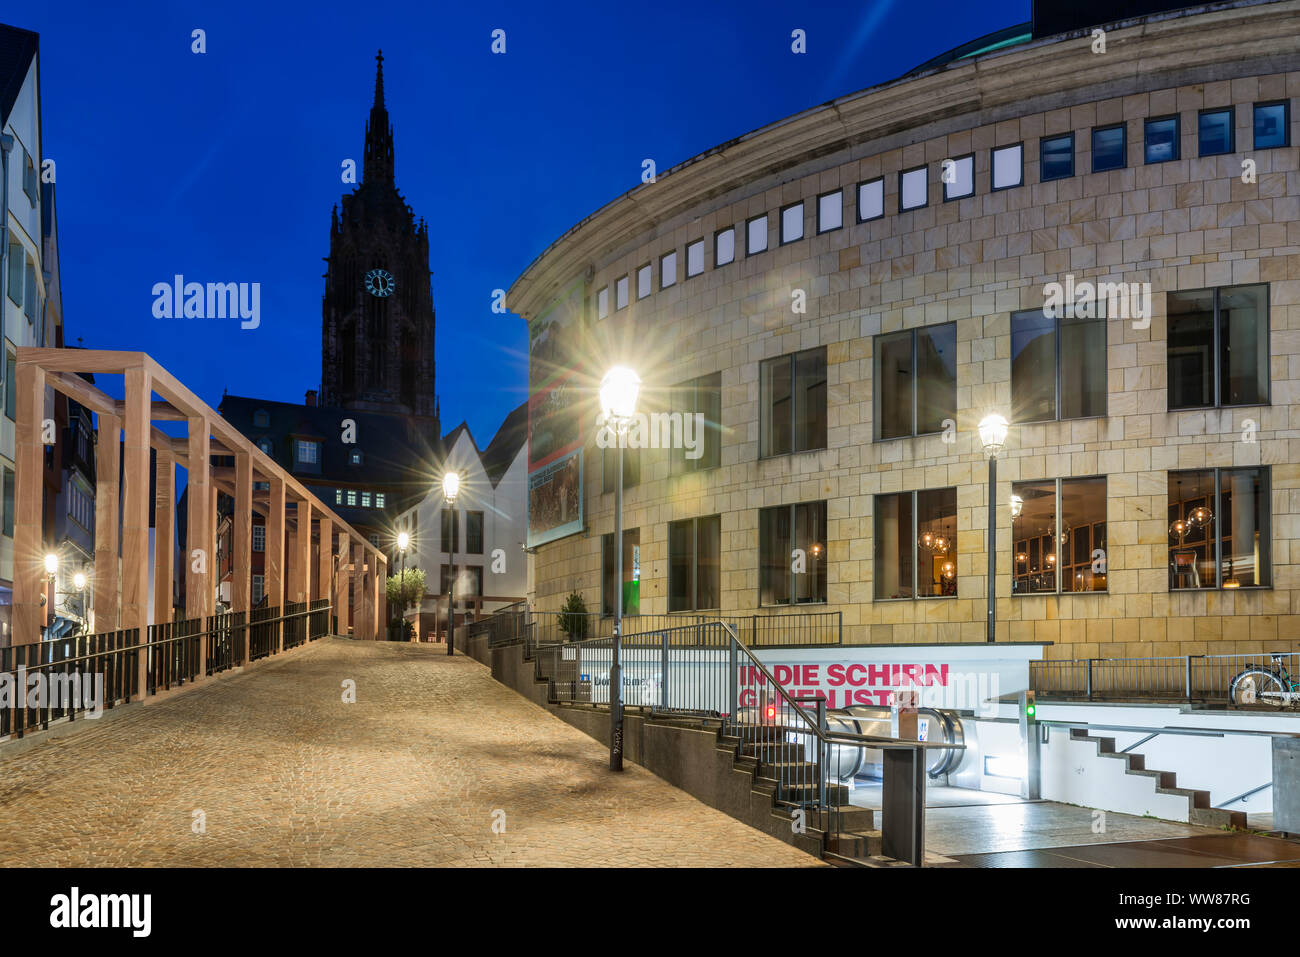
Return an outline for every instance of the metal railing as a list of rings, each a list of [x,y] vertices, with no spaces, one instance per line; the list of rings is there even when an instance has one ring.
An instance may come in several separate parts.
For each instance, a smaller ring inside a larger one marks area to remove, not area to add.
[[[1229,692],[1233,679],[1242,672],[1254,668],[1276,671],[1281,663],[1296,680],[1300,680],[1300,653],[1261,653],[1255,654],[1167,656],[1138,658],[1051,660],[1029,662],[1030,687],[1039,695],[1092,700],[1122,700],[1128,698],[1232,703]]]
[[[843,806],[848,803],[848,790],[838,775],[840,749],[865,747],[911,753],[911,775],[919,773],[920,789],[910,792],[908,813],[897,813],[895,827],[909,832],[891,841],[881,828],[887,845],[908,847],[903,858],[919,865],[923,851],[919,825],[924,799],[924,750],[947,745],[828,730],[824,698],[796,696],[786,690],[739,636],[733,623],[717,620],[623,636],[620,658],[624,708],[643,709],[654,715],[717,720],[721,734],[735,742],[740,758],[754,762],[759,777],[772,782],[776,803],[803,813],[805,825],[835,836],[843,832]],[[536,676],[548,682],[550,701],[608,708],[610,701],[609,675],[613,652],[613,638],[600,637],[578,642],[559,643],[533,648]],[[886,775],[892,763],[886,755]],[[885,794],[893,793],[886,781]]]
[[[667,631],[677,633],[685,627],[720,621],[729,622],[745,644],[751,647],[810,647],[843,645],[842,612],[772,612],[743,615],[708,615],[688,613],[629,615],[623,617],[623,632],[626,637]],[[470,624],[467,629],[468,638],[488,635],[492,647],[521,642],[528,645],[527,655],[531,657],[534,648],[563,643],[613,637],[613,618],[595,613],[573,614],[558,612],[534,612],[523,602],[518,602]]]
[[[244,664],[245,649],[261,627],[263,648],[275,648],[258,657],[276,653],[280,646],[272,640],[282,624],[294,620],[307,641],[328,635],[331,609],[329,599],[318,599],[283,617],[276,608],[255,610],[247,619],[244,613],[220,612],[205,619],[187,619],[148,626],[142,643],[139,629],[127,629],[103,634],[78,636],[0,648],[0,680],[14,691],[0,706],[0,736],[23,737],[26,732],[47,729],[52,721],[74,718],[194,682],[201,674],[212,675]],[[140,687],[140,659],[144,656],[144,689]],[[35,686],[41,689],[34,699],[27,691]],[[201,653],[206,639],[206,657]]]

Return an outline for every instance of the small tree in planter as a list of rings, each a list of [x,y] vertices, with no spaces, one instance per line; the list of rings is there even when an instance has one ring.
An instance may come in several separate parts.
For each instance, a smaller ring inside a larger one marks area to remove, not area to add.
[[[406,609],[412,604],[422,602],[425,592],[425,572],[419,568],[408,568],[393,576],[389,576],[386,581],[386,593],[390,609],[396,610],[390,626],[394,628],[400,628],[394,640],[409,640],[413,626],[405,620]]]
[[[559,630],[565,635],[569,641],[579,641],[586,638],[588,627],[588,611],[584,600],[580,594],[575,591],[570,593],[558,617]]]

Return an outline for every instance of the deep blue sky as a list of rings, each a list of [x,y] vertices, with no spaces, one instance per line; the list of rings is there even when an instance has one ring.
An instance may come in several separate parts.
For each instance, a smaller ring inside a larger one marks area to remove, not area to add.
[[[345,3],[51,2],[9,11],[7,22],[41,33],[45,153],[56,160],[66,330],[70,344],[149,352],[214,407],[224,391],[296,402],[319,383],[321,301],[330,209],[344,191],[339,166],[346,157],[361,163],[364,126],[373,94],[375,50],[384,49],[386,99],[395,130],[397,184],[417,215],[428,220],[437,324],[438,389],[446,429],[465,418],[483,447],[508,411],[525,398],[526,336],[522,319],[490,312],[492,289],[506,288],[556,236],[639,181],[642,159],[654,158],[660,170],[784,116],[896,76],[954,45],[1029,18],[1029,0],[820,2],[812,4],[747,0],[642,3]],[[179,272],[197,281],[261,282],[262,328],[241,332],[236,322],[153,318],[151,287]],[[789,52],[794,28],[807,30],[808,54]],[[207,54],[190,53],[192,29],[207,30]],[[489,53],[494,28],[507,30],[506,55]]]

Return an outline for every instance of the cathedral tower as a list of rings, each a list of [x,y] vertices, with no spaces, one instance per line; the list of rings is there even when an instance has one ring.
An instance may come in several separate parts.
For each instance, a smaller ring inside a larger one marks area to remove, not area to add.
[[[416,218],[395,185],[393,134],[384,100],[382,52],[377,55],[375,95],[366,129],[362,181],[332,212],[328,264],[323,300],[321,398],[324,406],[412,415],[430,419],[433,435],[438,435],[438,409],[435,391],[435,314],[432,304],[427,225]]]

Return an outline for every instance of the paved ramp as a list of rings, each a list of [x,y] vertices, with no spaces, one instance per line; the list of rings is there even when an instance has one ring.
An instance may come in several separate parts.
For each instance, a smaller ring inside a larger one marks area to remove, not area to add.
[[[487,669],[471,659],[427,646],[326,639],[163,701],[123,708],[11,747],[0,746],[0,866],[569,866],[811,866],[815,859],[712,809],[634,765],[618,776],[608,771],[605,748],[493,680]],[[343,703],[343,682],[355,681],[356,704]]]

